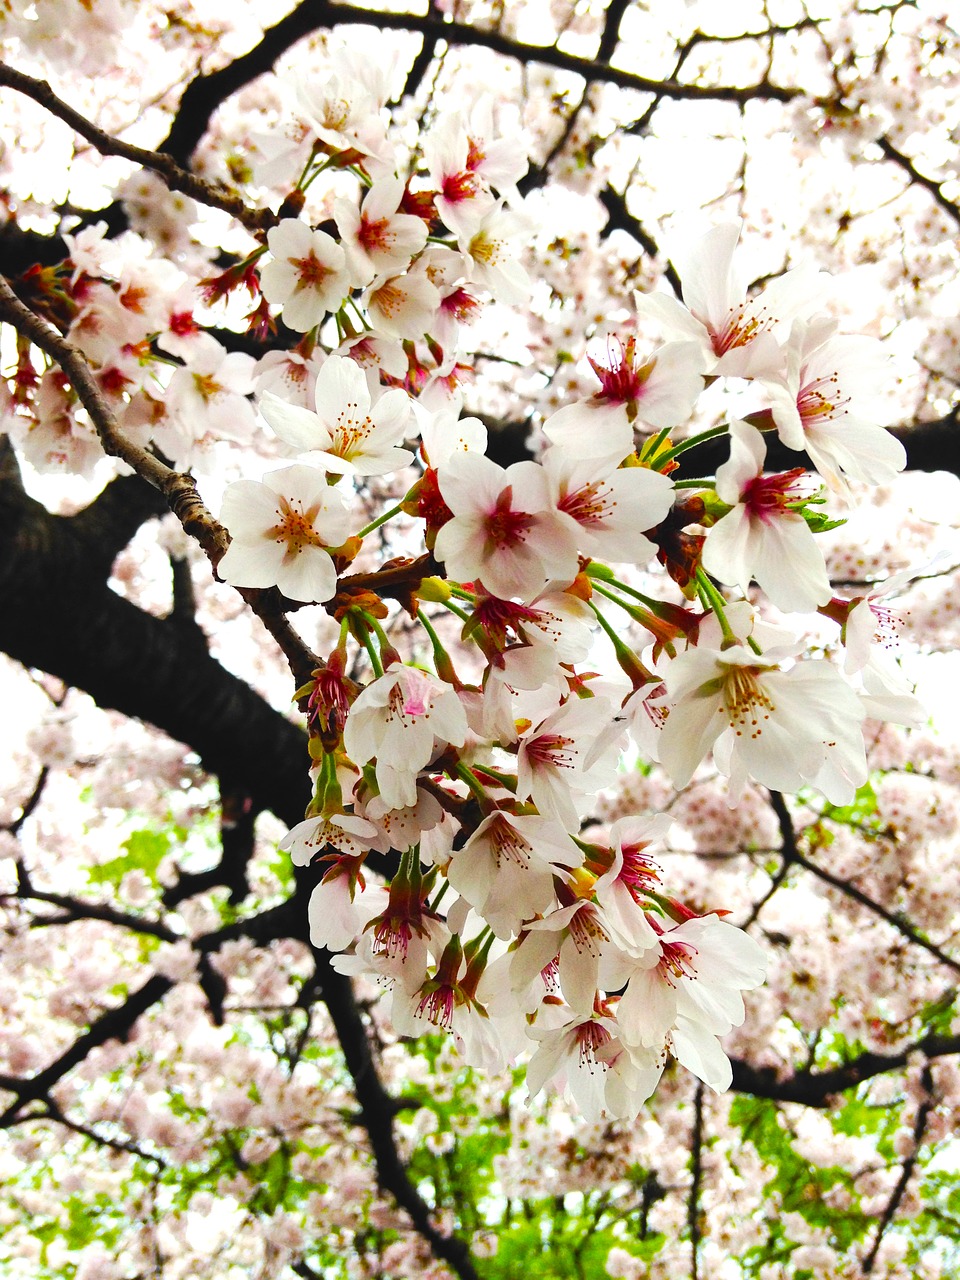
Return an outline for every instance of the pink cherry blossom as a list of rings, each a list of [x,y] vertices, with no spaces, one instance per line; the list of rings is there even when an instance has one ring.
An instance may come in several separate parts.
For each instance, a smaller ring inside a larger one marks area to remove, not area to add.
[[[801,469],[774,476],[763,474],[766,450],[760,431],[735,419],[730,425],[731,452],[729,461],[717,470],[716,489],[719,498],[733,508],[708,531],[702,554],[703,567],[713,576],[746,592],[754,577],[774,605],[786,611],[811,611],[829,600],[832,592],[822,554],[803,516],[791,506],[810,494],[800,484]]]
[[[528,601],[538,595],[550,580],[569,584],[577,573],[576,524],[551,502],[548,479],[542,467],[532,462],[519,462],[506,469],[472,452],[452,456],[440,473],[440,490],[454,517],[439,531],[434,554],[445,563],[448,574],[462,582],[480,578],[489,591],[504,598],[518,596]]]

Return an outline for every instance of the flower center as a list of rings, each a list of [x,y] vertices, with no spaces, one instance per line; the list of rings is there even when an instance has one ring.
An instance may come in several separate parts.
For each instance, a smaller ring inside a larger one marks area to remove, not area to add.
[[[749,480],[741,492],[741,500],[746,507],[749,515],[766,523],[772,519],[783,515],[789,510],[789,503],[798,501],[802,496],[795,488],[798,478],[805,474],[803,468],[794,468],[787,472],[775,475],[759,475]]]
[[[444,198],[451,203],[456,203],[475,198],[479,190],[479,181],[476,175],[468,170],[446,175],[443,179],[441,190]]]
[[[567,513],[581,525],[597,524],[610,517],[617,505],[612,489],[600,481],[594,481],[573,492],[569,492],[562,497],[558,504],[559,509]]]
[[[278,544],[286,544],[285,561],[301,553],[305,546],[324,547],[324,543],[314,526],[319,510],[319,504],[315,504],[304,510],[302,500],[290,500],[280,494],[277,499],[277,508],[278,522],[267,531],[267,536],[274,539]]]
[[[526,532],[533,525],[533,516],[529,513],[512,510],[512,486],[507,485],[499,496],[494,510],[488,514],[485,524],[486,540],[488,545],[502,549],[524,541]]]
[[[639,366],[635,365],[636,338],[631,336],[625,345],[617,338],[608,338],[607,365],[602,365],[588,356],[588,361],[601,384],[600,391],[595,394],[595,399],[604,402],[624,404],[635,402],[641,397],[644,385],[652,373],[656,363],[656,357]]]
[[[714,352],[718,357],[733,349],[745,347],[763,332],[769,331],[774,322],[762,307],[756,315],[746,315],[748,304],[742,304],[729,311],[722,327],[718,329],[707,323],[707,327]]]
[[[847,411],[845,407],[850,401],[850,397],[843,397],[838,394],[839,388],[838,375],[834,372],[826,377],[816,378],[800,387],[797,397],[797,409],[804,427],[815,426],[824,421],[829,421],[836,417],[843,416]]]
[[[762,734],[762,722],[768,720],[775,707],[769,696],[761,687],[758,680],[759,668],[735,666],[729,668],[723,682],[723,707],[719,708],[720,713],[726,712],[731,727],[739,738],[746,732],[755,740]]]
[[[570,769],[575,767],[577,758],[574,739],[554,733],[541,735],[527,743],[525,748],[527,757],[530,763],[544,767],[565,768]]]
[[[498,870],[504,861],[512,862],[524,869],[529,869],[531,846],[506,818],[498,815],[491,824],[490,835],[491,846]]]
[[[307,257],[300,259],[288,259],[297,271],[298,277],[295,292],[310,289],[322,289],[328,276],[332,273],[330,267],[318,259],[315,253],[312,249]]]
[[[579,1060],[581,1067],[585,1067],[592,1072],[598,1066],[607,1071],[609,1063],[597,1057],[597,1051],[611,1040],[611,1033],[596,1020],[592,1020],[582,1024],[577,1028],[576,1037],[579,1049]]]
[[[362,218],[357,235],[358,240],[362,247],[367,251],[377,250],[386,251],[396,237],[390,232],[390,220],[386,218],[376,221],[372,221]]]
[[[657,966],[658,973],[670,986],[674,986],[676,979],[696,977],[696,971],[693,965],[692,958],[696,953],[696,949],[689,944],[679,942],[665,943],[661,938],[661,957]]]

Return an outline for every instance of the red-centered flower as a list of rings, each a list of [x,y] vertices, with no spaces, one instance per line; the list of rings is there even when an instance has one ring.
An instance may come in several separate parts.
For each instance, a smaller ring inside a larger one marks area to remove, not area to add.
[[[439,473],[442,496],[455,516],[438,533],[435,550],[436,557],[444,561],[449,578],[462,582],[480,579],[493,595],[531,600],[541,592],[548,581],[572,583],[578,569],[576,524],[552,504],[546,473],[535,462],[519,462],[504,470],[491,460],[469,451],[452,457]]]
[[[702,554],[703,566],[715,577],[746,592],[754,578],[776,606],[786,611],[811,611],[830,600],[831,589],[822,554],[803,516],[793,507],[806,496],[799,482],[804,473],[802,467],[777,475],[763,474],[766,449],[761,434],[749,424],[735,420],[730,424],[731,458],[718,469],[716,487],[719,497],[733,508],[707,533]]]

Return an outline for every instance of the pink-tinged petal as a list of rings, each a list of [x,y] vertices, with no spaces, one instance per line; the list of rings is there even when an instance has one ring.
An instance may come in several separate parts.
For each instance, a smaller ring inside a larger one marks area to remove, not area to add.
[[[669,711],[658,741],[660,762],[668,773],[675,788],[679,790],[686,786],[696,769],[728,724],[722,712],[721,695],[704,693],[699,696],[685,700],[682,705],[675,706]]]
[[[704,324],[676,299],[664,293],[642,293],[638,291],[633,293],[638,319],[648,320],[656,324],[668,339],[695,342],[703,349],[709,349],[709,340]]]
[[[618,1006],[618,1018],[624,1043],[659,1048],[676,1019],[676,990],[661,977],[654,964],[645,969],[636,969]],[[660,954],[658,949],[653,961]]]
[[[599,960],[599,952],[588,948],[579,949],[573,937],[569,935],[564,938],[560,948],[560,968],[559,973],[562,993],[572,1009],[588,1014],[593,1008],[597,992]]]
[[[544,424],[543,431],[549,440],[569,458],[603,462],[615,466],[634,450],[633,430],[623,405],[596,404],[590,401],[581,401],[563,407],[550,416]]]
[[[716,492],[723,502],[733,505],[740,501],[742,491],[747,482],[762,473],[766,455],[766,447],[761,433],[746,423],[733,419],[729,425],[730,439],[730,455],[728,460],[718,468],[716,476]]]
[[[456,516],[474,512],[485,514],[495,506],[498,497],[506,482],[504,470],[487,457],[473,452],[453,455],[445,467],[438,473],[440,490],[445,501]]]

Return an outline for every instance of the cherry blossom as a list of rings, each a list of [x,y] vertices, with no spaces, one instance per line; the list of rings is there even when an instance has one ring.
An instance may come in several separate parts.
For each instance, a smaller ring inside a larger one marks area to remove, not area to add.
[[[830,600],[831,590],[822,554],[802,515],[795,508],[807,495],[800,484],[801,470],[775,475],[764,475],[766,450],[761,433],[745,423],[734,420],[730,423],[731,453],[729,461],[717,470],[716,494],[732,508],[708,531],[703,550],[703,567],[720,581],[738,586],[746,594],[754,577],[772,602],[783,610],[809,611]]]
[[[350,531],[350,516],[342,496],[326,484],[323,473],[300,464],[266,474],[262,482],[239,480],[226,488],[220,517],[230,530],[233,541],[217,567],[222,578],[236,586],[253,587],[277,586],[290,599],[321,602],[330,599],[336,591],[337,575],[328,548],[339,546]]]
[[[372,185],[359,208],[352,201],[342,200],[335,201],[334,212],[343,245],[356,285],[367,285],[375,275],[383,275],[407,266],[426,244],[427,229],[422,219],[398,212],[404,188],[403,179],[387,177]]]
[[[268,232],[267,241],[272,258],[259,272],[264,297],[270,302],[281,305],[284,323],[303,333],[321,323],[327,314],[338,309],[348,289],[349,280],[344,249],[323,231],[313,230],[298,219],[285,219]]]
[[[844,788],[848,801],[866,773],[858,727],[864,714],[852,689],[829,661],[815,659],[798,662],[785,671],[778,665],[776,650],[760,655],[743,643],[720,649],[693,647],[663,666],[668,714],[659,738],[659,757],[677,788],[685,786],[711,747],[725,754],[717,762],[728,774],[736,794],[748,775],[772,789],[794,791],[806,780],[813,782],[839,732],[846,744],[855,733],[853,747],[857,781]]]
[[[546,449],[541,461],[550,479],[557,508],[572,517],[581,528],[580,540],[584,552],[608,560],[647,563],[654,552],[654,546],[640,531],[653,528],[665,518],[672,505],[674,488],[669,478],[644,467],[616,468],[604,460],[572,458],[560,445]]]
[[[363,764],[375,758],[377,783],[384,800],[393,808],[416,804],[416,776],[434,755],[435,743],[463,746],[467,729],[464,710],[455,690],[430,674],[395,661],[380,678],[368,684],[352,705],[344,731],[344,747],[356,763]]]
[[[888,362],[874,339],[835,334],[835,322],[827,320],[794,323],[786,350],[786,369],[778,378],[764,380],[764,387],[771,398],[771,413],[782,440],[791,448],[805,451],[830,486],[843,492],[847,489],[843,476],[873,484],[886,484],[905,466],[906,456],[902,444],[875,422],[876,387],[882,384]]]
[[[613,338],[609,339],[606,362],[590,359],[590,364],[602,387],[588,400],[561,407],[544,422],[544,432],[548,439],[578,460],[603,459],[617,465],[634,449],[633,424],[642,422],[654,427],[672,427],[687,421],[703,386],[704,362],[699,345],[688,341],[668,343],[644,360],[636,356],[636,337],[630,336],[624,344]]]
[[[756,377],[778,373],[783,363],[778,334],[804,313],[809,314],[823,296],[824,275],[804,267],[785,273],[754,298],[747,298],[746,288],[733,259],[741,228],[733,223],[716,226],[697,241],[677,248],[673,255],[683,286],[683,305],[664,294],[635,293],[637,315],[655,321],[668,338],[698,342],[706,373],[734,377]]]
[[[317,374],[314,400],[316,413],[267,392],[262,395],[259,404],[260,412],[279,437],[299,452],[308,452],[329,471],[341,474],[380,475],[397,469],[412,459],[411,453],[397,446],[406,431],[410,415],[410,403],[405,393],[398,389],[385,392],[374,402],[366,379],[360,367],[351,358],[330,355]]]
[[[504,470],[487,458],[467,453],[452,456],[440,474],[440,490],[454,517],[439,532],[434,554],[445,563],[449,574],[463,581],[480,577],[489,591],[504,598],[534,599],[550,581],[571,582],[577,570],[576,523],[551,502],[546,472],[534,462],[519,462]]]

